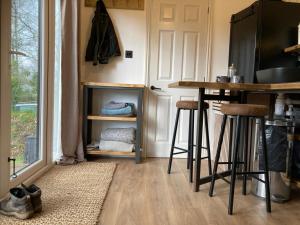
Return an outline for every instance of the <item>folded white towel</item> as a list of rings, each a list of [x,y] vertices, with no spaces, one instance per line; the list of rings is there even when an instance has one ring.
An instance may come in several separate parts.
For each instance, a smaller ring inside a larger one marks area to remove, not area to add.
[[[134,149],[134,144],[129,144],[124,142],[114,141],[110,141],[100,140],[100,142],[99,146],[100,150],[114,151],[125,152],[132,152]]]

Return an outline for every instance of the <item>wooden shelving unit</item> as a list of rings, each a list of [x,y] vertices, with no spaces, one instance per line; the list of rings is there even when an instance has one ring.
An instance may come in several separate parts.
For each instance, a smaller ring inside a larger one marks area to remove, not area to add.
[[[295,46],[288,47],[284,49],[284,52],[287,53],[295,54],[300,55],[300,45],[293,45]]]
[[[118,121],[123,122],[121,121],[126,122],[135,122],[137,121],[137,117],[129,117],[113,116],[97,115],[91,115],[87,116],[88,121],[89,120],[104,121]]]
[[[87,82],[82,82],[83,88],[83,144],[86,156],[95,156],[124,157],[135,158],[136,163],[140,163],[141,159],[142,122],[143,118],[143,98],[144,90],[145,86],[140,84],[131,84],[109,83]],[[92,129],[93,123],[96,121],[127,122],[132,122],[136,123],[136,135],[135,152],[108,151],[96,149],[97,148],[88,149],[87,145],[91,143]],[[128,91],[134,91],[137,95],[136,116],[129,117],[123,116],[118,116],[96,115],[92,114],[93,104],[92,106],[94,95],[93,97],[94,90],[121,90],[125,92]]]

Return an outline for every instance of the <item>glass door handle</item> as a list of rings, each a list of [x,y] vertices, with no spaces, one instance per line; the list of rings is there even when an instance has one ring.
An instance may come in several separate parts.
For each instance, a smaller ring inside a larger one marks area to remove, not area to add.
[[[159,88],[158,88],[152,85],[153,86],[150,86],[151,91],[152,90],[161,91],[163,89]]]
[[[12,158],[8,157],[8,162],[11,163],[9,162],[13,161],[13,173],[11,177],[15,179],[16,177],[17,179],[17,175],[15,171],[15,163],[16,159],[14,158]]]

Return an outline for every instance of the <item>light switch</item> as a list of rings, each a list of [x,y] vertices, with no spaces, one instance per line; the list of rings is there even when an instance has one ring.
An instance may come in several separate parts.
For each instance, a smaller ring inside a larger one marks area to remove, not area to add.
[[[133,51],[131,50],[126,50],[125,53],[125,58],[133,58]]]

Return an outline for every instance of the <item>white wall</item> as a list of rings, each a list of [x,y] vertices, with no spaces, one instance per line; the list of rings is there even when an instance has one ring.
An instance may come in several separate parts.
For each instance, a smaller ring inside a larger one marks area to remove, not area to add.
[[[251,5],[256,0],[211,0],[211,27],[211,52],[210,75],[210,80],[215,82],[216,76],[223,75],[227,75],[228,64],[229,54],[230,30],[230,25],[231,15],[236,13],[245,8]],[[219,129],[221,121],[220,116],[216,116],[211,109],[210,114],[210,125],[209,129],[210,131],[210,135],[212,154],[214,156],[214,151],[216,148],[216,141],[219,136]]]
[[[132,83],[138,83],[145,84],[146,43],[146,11],[138,10],[130,10],[108,9],[110,15],[119,41],[122,57],[116,57],[110,60],[109,64],[93,66],[91,62],[85,62],[85,54],[86,48],[90,35],[92,20],[94,14],[95,8],[83,6],[85,0],[81,0],[81,10],[80,31],[81,35],[80,48],[81,52],[80,57],[80,62],[81,80],[84,81],[107,82]],[[133,50],[133,59],[126,59],[124,55],[125,50]]]

